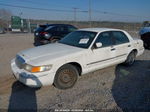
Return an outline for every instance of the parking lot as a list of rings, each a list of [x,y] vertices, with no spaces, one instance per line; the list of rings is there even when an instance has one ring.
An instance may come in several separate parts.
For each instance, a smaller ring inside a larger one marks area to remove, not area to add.
[[[52,86],[50,86],[39,88],[31,88],[27,87],[15,80],[12,74],[10,66],[11,60],[15,57],[16,53],[22,50],[33,47],[33,34],[27,33],[9,33],[7,34],[1,34],[0,37],[0,109],[8,110],[15,109],[34,109],[31,111],[37,111],[37,109],[47,110],[50,109],[95,109],[114,110],[123,111],[127,109],[137,109],[146,111],[150,111],[150,50],[145,50],[144,54],[136,59],[136,61],[134,65],[130,67],[126,67],[122,65],[118,65],[110,67],[90,73],[80,77],[74,87],[70,89],[66,90],[60,90]],[[132,32],[132,36],[137,35]]]

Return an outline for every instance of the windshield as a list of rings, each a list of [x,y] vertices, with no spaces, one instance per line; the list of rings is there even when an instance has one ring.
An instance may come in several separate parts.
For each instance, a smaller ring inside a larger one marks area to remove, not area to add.
[[[78,47],[83,48],[88,48],[92,42],[95,37],[97,33],[96,32],[84,31],[77,31],[73,32],[64,37],[63,39],[58,42],[61,43],[69,45]]]

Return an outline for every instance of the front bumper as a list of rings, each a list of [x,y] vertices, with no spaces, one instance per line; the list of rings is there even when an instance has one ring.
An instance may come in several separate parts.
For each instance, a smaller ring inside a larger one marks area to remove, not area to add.
[[[47,72],[32,73],[28,72],[23,69],[19,69],[16,65],[15,63],[15,59],[14,58],[11,62],[11,68],[13,72],[13,73],[17,80],[18,80],[24,84],[30,87],[39,87],[53,84],[55,74],[54,72],[46,71]]]

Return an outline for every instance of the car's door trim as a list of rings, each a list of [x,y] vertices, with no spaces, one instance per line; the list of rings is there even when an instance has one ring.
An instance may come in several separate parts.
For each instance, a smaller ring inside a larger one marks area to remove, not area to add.
[[[98,61],[93,62],[86,64],[89,65],[96,64],[97,63],[110,60],[113,59],[127,55],[128,54],[123,54],[121,55],[107,59]]]

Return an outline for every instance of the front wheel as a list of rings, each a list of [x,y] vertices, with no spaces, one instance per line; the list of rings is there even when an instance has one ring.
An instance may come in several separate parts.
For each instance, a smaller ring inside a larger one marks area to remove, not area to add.
[[[55,79],[54,80],[54,84],[57,88],[62,89],[67,89],[73,87],[76,82],[78,78],[79,74],[76,68],[77,67],[72,66],[74,65],[67,64],[61,67],[60,68],[56,73]]]
[[[135,61],[136,54],[133,50],[128,56],[125,62],[125,65],[129,66],[133,65],[133,64]]]

